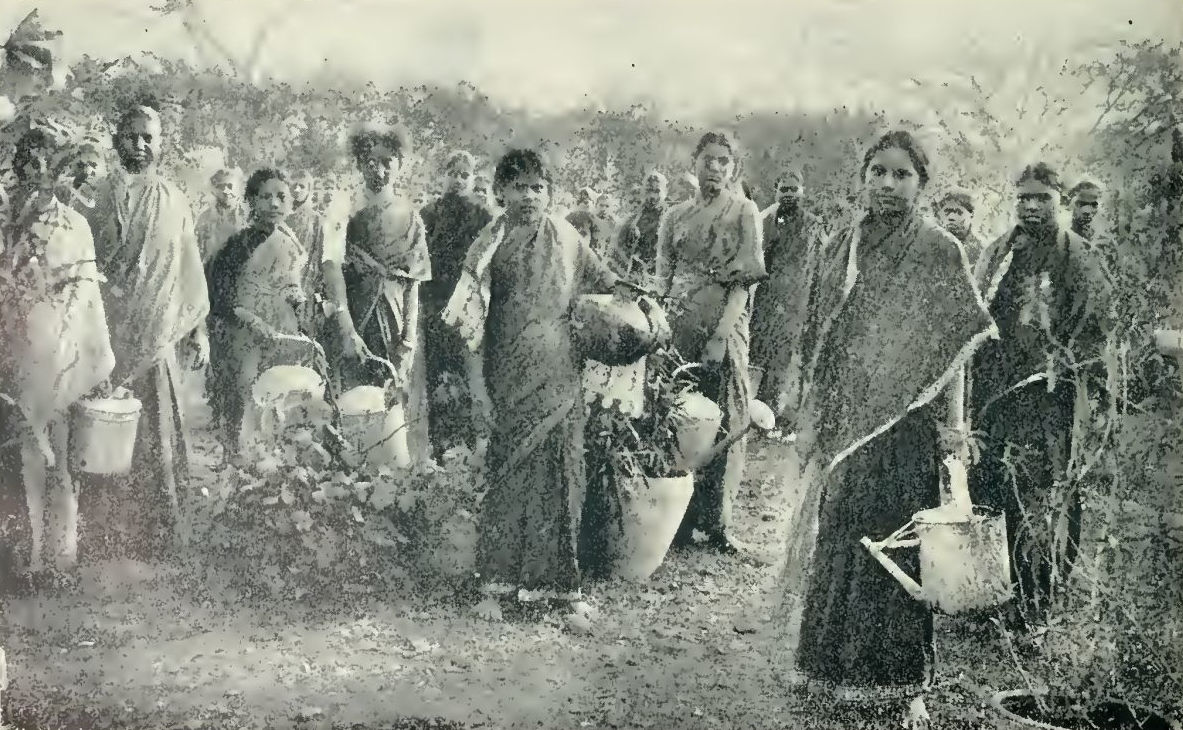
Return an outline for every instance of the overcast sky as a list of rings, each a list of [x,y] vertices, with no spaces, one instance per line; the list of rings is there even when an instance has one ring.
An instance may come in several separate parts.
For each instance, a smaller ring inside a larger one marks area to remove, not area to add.
[[[213,32],[237,53],[244,53],[257,30],[286,6],[262,57],[265,73],[296,82],[328,69],[388,87],[409,83],[471,81],[495,98],[547,111],[586,103],[589,96],[615,105],[637,96],[651,96],[676,113],[732,105],[779,107],[840,103],[855,81],[878,82],[997,67],[1038,49],[1060,54],[1147,38],[1183,39],[1183,0],[248,0],[196,0]],[[160,19],[147,9],[159,0],[4,0],[0,20],[9,29],[32,7],[40,7],[43,19],[65,31],[70,53],[112,57],[142,50],[199,61],[194,45],[177,20]]]

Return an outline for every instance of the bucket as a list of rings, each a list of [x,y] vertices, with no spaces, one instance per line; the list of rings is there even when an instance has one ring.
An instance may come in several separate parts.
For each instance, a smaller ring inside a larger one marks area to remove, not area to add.
[[[324,399],[325,382],[313,369],[301,366],[282,365],[269,368],[261,373],[251,387],[251,397],[246,401],[239,437],[239,445],[245,452],[257,446],[268,447],[277,442],[281,432],[286,426],[327,417]],[[293,419],[293,415],[302,413],[305,418]]]
[[[678,529],[693,493],[693,475],[688,474],[680,477],[645,478],[629,490],[622,502],[623,532],[610,531],[608,550],[611,557],[612,573],[627,580],[645,581],[660,567]]]
[[[344,393],[337,402],[341,417],[341,429],[343,438],[371,464],[394,464],[401,467],[409,466],[411,462],[407,442],[407,433],[404,408],[399,403],[387,409],[384,389],[374,386],[358,386]]]
[[[82,399],[76,404],[72,412],[71,437],[72,458],[79,469],[87,473],[105,475],[124,474],[131,469],[142,406],[139,399],[129,398]]]

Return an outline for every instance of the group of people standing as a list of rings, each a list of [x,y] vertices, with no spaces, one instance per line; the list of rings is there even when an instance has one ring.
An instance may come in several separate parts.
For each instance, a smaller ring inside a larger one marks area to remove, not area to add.
[[[67,570],[77,556],[78,495],[88,532],[137,555],[155,556],[176,536],[187,488],[189,443],[179,386],[186,367],[210,366],[209,393],[224,451],[233,454],[250,386],[271,365],[308,363],[318,343],[342,385],[385,384],[407,413],[409,450],[420,461],[489,432],[477,568],[484,599],[547,598],[585,612],[576,546],[585,477],[581,358],[572,344],[569,312],[580,293],[652,294],[669,306],[673,346],[701,367],[698,388],[724,410],[723,430],[746,421],[752,397],[768,402],[798,435],[807,485],[791,540],[785,590],[796,606],[792,642],[795,665],[807,679],[852,698],[915,697],[929,676],[932,620],[859,545],[859,537],[886,535],[938,500],[941,452],[961,452],[968,423],[985,435],[982,458],[970,472],[975,501],[1003,509],[1013,536],[1024,510],[1065,473],[1080,388],[1105,382],[1094,364],[1112,329],[1111,284],[1102,255],[1083,236],[1097,211],[1096,185],[1066,191],[1054,169],[1033,163],[1016,179],[1017,226],[985,245],[972,229],[972,195],[957,190],[937,200],[932,216],[921,202],[930,185],[928,157],[910,133],[891,132],[872,145],[861,162],[864,212],[833,234],[807,209],[802,171],[789,167],[776,183],[776,202],[764,212],[742,191],[737,143],[726,133],[705,133],[693,153],[690,195],[671,206],[664,174],[647,173],[638,210],[609,228],[589,189],[579,210],[564,218],[555,208],[555,172],[539,152],[513,149],[500,159],[490,181],[498,205],[474,198],[477,161],[460,151],[445,163],[446,193],[421,207],[398,191],[397,181],[412,152],[409,136],[395,127],[364,128],[350,138],[366,197],[352,214],[337,217],[312,205],[313,180],[268,166],[249,175],[240,207],[235,175],[220,172],[212,181],[216,204],[195,220],[187,198],[157,171],[164,130],[157,110],[138,104],[121,114],[113,141],[120,165],[96,186],[91,164],[48,126],[26,132],[17,145],[12,213],[3,233],[3,377],[6,474],[20,474],[18,490],[6,478],[6,518],[22,513],[31,522],[29,567]],[[132,472],[103,479],[70,472],[67,413],[79,398],[131,393],[143,404]],[[733,555],[729,502],[744,473],[743,441],[701,471],[677,542]],[[1020,589],[1034,595],[1047,566],[1015,549],[1013,566]],[[57,186],[68,169],[87,182],[63,196]],[[1058,222],[1065,201],[1071,199],[1077,231]],[[41,515],[47,515],[51,538],[46,550]]]
[[[1033,548],[1034,535],[1053,519],[1048,497],[1068,480],[1074,425],[1091,399],[1106,398],[1102,353],[1115,335],[1111,279],[1099,250],[1061,221],[1066,202],[1080,199],[1078,189],[1068,196],[1056,171],[1043,162],[1027,166],[1015,180],[1016,226],[983,246],[972,231],[973,201],[963,190],[939,198],[933,219],[919,202],[929,183],[929,158],[908,132],[892,132],[870,148],[862,163],[865,210],[855,223],[828,242],[814,271],[803,339],[809,354],[798,447],[806,461],[804,496],[792,531],[783,581],[786,637],[792,679],[856,702],[908,700],[907,723],[921,725],[925,715],[921,697],[932,670],[932,608],[913,600],[859,543],[865,535],[878,540],[908,523],[914,513],[939,504],[943,456],[966,458],[969,428],[981,436],[980,456],[969,470],[973,503],[999,509],[1006,517],[1016,598],[1010,614],[1011,628],[1026,629],[1043,617],[1056,556]],[[1080,495],[1069,485],[1068,551],[1074,552],[1080,537]],[[919,559],[906,553],[897,557],[904,570],[916,574]]]

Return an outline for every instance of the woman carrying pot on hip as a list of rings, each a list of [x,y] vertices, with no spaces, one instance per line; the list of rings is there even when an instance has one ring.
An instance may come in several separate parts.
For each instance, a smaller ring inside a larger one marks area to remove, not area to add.
[[[614,292],[619,280],[570,223],[552,212],[553,176],[543,157],[531,150],[512,150],[499,161],[494,177],[495,192],[506,210],[484,228],[470,248],[455,290],[442,316],[482,359],[484,376],[492,406],[492,430],[487,459],[487,489],[478,526],[477,567],[480,590],[485,597],[477,610],[492,612],[491,601],[553,601],[586,618],[591,609],[582,599],[577,540],[586,482],[584,440],[583,362],[573,344],[570,311],[579,294]]]
[[[86,394],[104,388],[114,363],[91,231],[85,219],[55,197],[54,190],[68,157],[64,135],[52,129],[33,129],[19,138],[13,163],[19,186],[13,198],[12,222],[4,227],[0,265],[0,435],[5,519],[29,523],[28,568],[33,577],[65,578],[77,560],[78,522],[77,494],[69,463],[69,408]]]
[[[659,289],[675,308],[670,317],[673,345],[688,361],[702,363],[698,375],[700,393],[717,403],[724,412],[721,434],[748,423],[748,406],[752,393],[748,365],[749,294],[754,284],[766,277],[762,249],[762,227],[758,206],[744,196],[737,183],[740,168],[737,145],[727,133],[715,131],[702,135],[692,159],[699,189],[695,196],[668,209],[659,227],[656,270]],[[705,533],[706,548],[729,555],[739,551],[727,531],[731,509],[730,501],[743,476],[746,446],[741,439],[696,476],[693,496],[674,543],[677,547],[694,544],[693,531]]]
[[[861,168],[865,209],[855,224],[839,236],[834,252],[821,266],[813,328],[814,349],[807,363],[812,373],[803,409],[801,450],[806,493],[791,530],[788,557],[781,585],[784,636],[777,648],[787,650],[791,679],[842,703],[907,703],[905,727],[925,727],[928,720],[921,695],[931,679],[932,609],[912,599],[860,544],[860,537],[889,535],[920,510],[939,504],[941,449],[948,446],[940,436],[952,399],[962,394],[954,385],[975,350],[997,332],[972,279],[964,251],[957,240],[924,218],[917,202],[928,181],[928,157],[910,133],[897,131],[885,135],[866,152]],[[917,571],[915,553],[904,571]]]

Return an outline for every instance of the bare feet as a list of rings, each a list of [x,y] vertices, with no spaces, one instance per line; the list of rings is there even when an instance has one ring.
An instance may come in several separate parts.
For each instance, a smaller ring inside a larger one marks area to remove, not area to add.
[[[916,697],[910,703],[904,714],[901,725],[906,730],[930,730],[931,726],[931,720],[924,701],[922,697]]]

